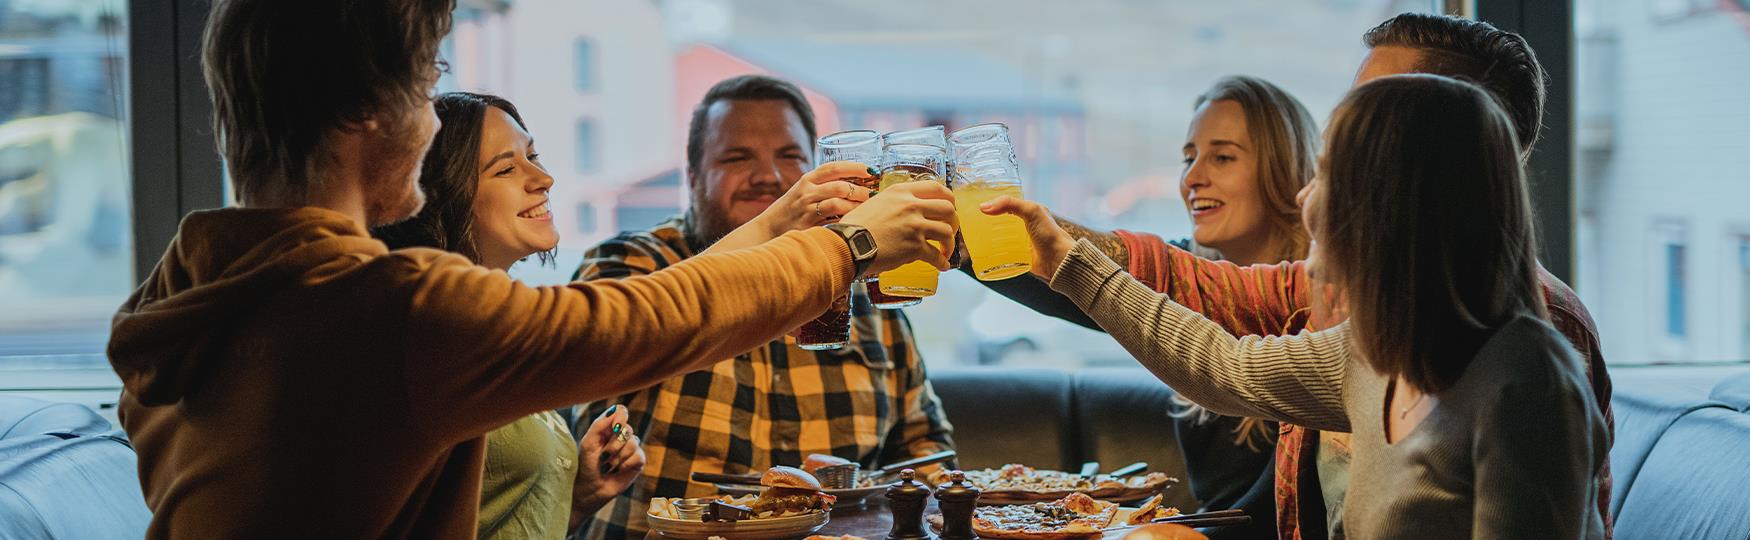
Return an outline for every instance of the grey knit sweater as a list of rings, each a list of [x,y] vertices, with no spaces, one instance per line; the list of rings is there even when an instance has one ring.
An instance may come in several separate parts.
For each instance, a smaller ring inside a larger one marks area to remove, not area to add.
[[[1350,358],[1347,325],[1290,336],[1234,338],[1219,326],[1138,282],[1086,241],[1080,241],[1052,278],[1052,287],[1072,299],[1148,369],[1186,397],[1220,414],[1269,418],[1322,430],[1352,432],[1353,458],[1343,517],[1348,538],[1415,538],[1422,540],[1453,538],[1603,538],[1603,525],[1594,500],[1599,466],[1607,457],[1606,428],[1577,356],[1556,331],[1528,313],[1502,326],[1478,353],[1456,384],[1438,395],[1436,408],[1401,441],[1385,442],[1385,392],[1389,379]]]

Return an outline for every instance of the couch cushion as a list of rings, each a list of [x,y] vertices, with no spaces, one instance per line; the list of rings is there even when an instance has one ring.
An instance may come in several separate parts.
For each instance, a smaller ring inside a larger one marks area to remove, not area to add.
[[[1745,480],[1750,478],[1750,415],[1720,407],[1709,407],[1683,416],[1667,429],[1645,460],[1617,515],[1614,532],[1616,538],[1676,538],[1741,539],[1750,538],[1750,497],[1744,497]]]
[[[0,395],[0,538],[12,539],[93,538],[142,538],[151,517],[143,498],[136,470],[136,455],[121,432],[85,406]]]
[[[1711,399],[1741,412],[1750,412],[1750,373],[1725,378],[1713,388],[1710,394]]]
[[[1169,413],[1174,392],[1142,368],[1091,368],[1078,371],[1073,376],[1074,415],[1078,429],[1082,460],[1100,461],[1103,470],[1111,470],[1137,461],[1149,462],[1151,471],[1163,472],[1182,480],[1179,485],[1168,491],[1167,502],[1188,512],[1200,507],[1189,486],[1190,477],[1174,433],[1174,425]]]
[[[1680,417],[1698,409],[1711,408],[1724,409],[1721,405],[1702,399],[1686,387],[1662,383],[1640,383],[1631,378],[1616,379],[1611,400],[1615,419],[1614,442],[1609,456],[1613,480],[1610,509],[1613,516],[1621,514],[1625,496],[1635,482],[1646,459],[1668,427]]]
[[[929,377],[955,430],[953,435],[959,455],[958,466],[967,469],[991,468],[1010,463],[1021,463],[1036,467],[1064,469],[1079,464],[1070,398],[1070,376],[1060,369],[946,368],[930,371]]]

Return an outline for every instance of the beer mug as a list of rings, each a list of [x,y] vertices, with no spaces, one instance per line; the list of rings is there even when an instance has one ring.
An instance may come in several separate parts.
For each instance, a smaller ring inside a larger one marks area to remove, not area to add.
[[[885,189],[901,183],[920,181],[943,183],[947,153],[943,147],[919,144],[892,144],[885,148],[883,159],[884,166],[880,181],[880,188]],[[940,271],[927,262],[914,261],[878,275],[880,292],[890,295],[919,298],[935,294]]]
[[[1033,251],[1024,220],[1014,215],[989,216],[979,209],[980,205],[999,196],[1023,197],[1019,167],[1006,126],[998,122],[972,126],[956,131],[948,137],[954,164],[951,174],[951,185],[955,198],[961,236],[970,259],[974,276],[981,281],[993,281],[1011,278],[1029,272],[1033,258]]]

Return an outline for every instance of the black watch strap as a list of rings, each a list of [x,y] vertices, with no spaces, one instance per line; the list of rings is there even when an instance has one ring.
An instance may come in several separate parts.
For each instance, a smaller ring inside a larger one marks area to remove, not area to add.
[[[837,223],[833,223],[825,226],[836,233],[846,242],[851,254],[855,267],[856,277],[860,278],[865,276],[876,257],[877,249],[873,236],[866,228],[856,225]]]

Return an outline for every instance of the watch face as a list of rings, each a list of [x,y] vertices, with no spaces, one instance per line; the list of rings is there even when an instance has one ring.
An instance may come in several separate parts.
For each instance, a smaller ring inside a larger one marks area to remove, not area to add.
[[[864,231],[859,231],[859,233],[853,234],[850,238],[851,243],[855,248],[855,255],[860,258],[869,254],[875,250],[875,246],[871,235]]]

